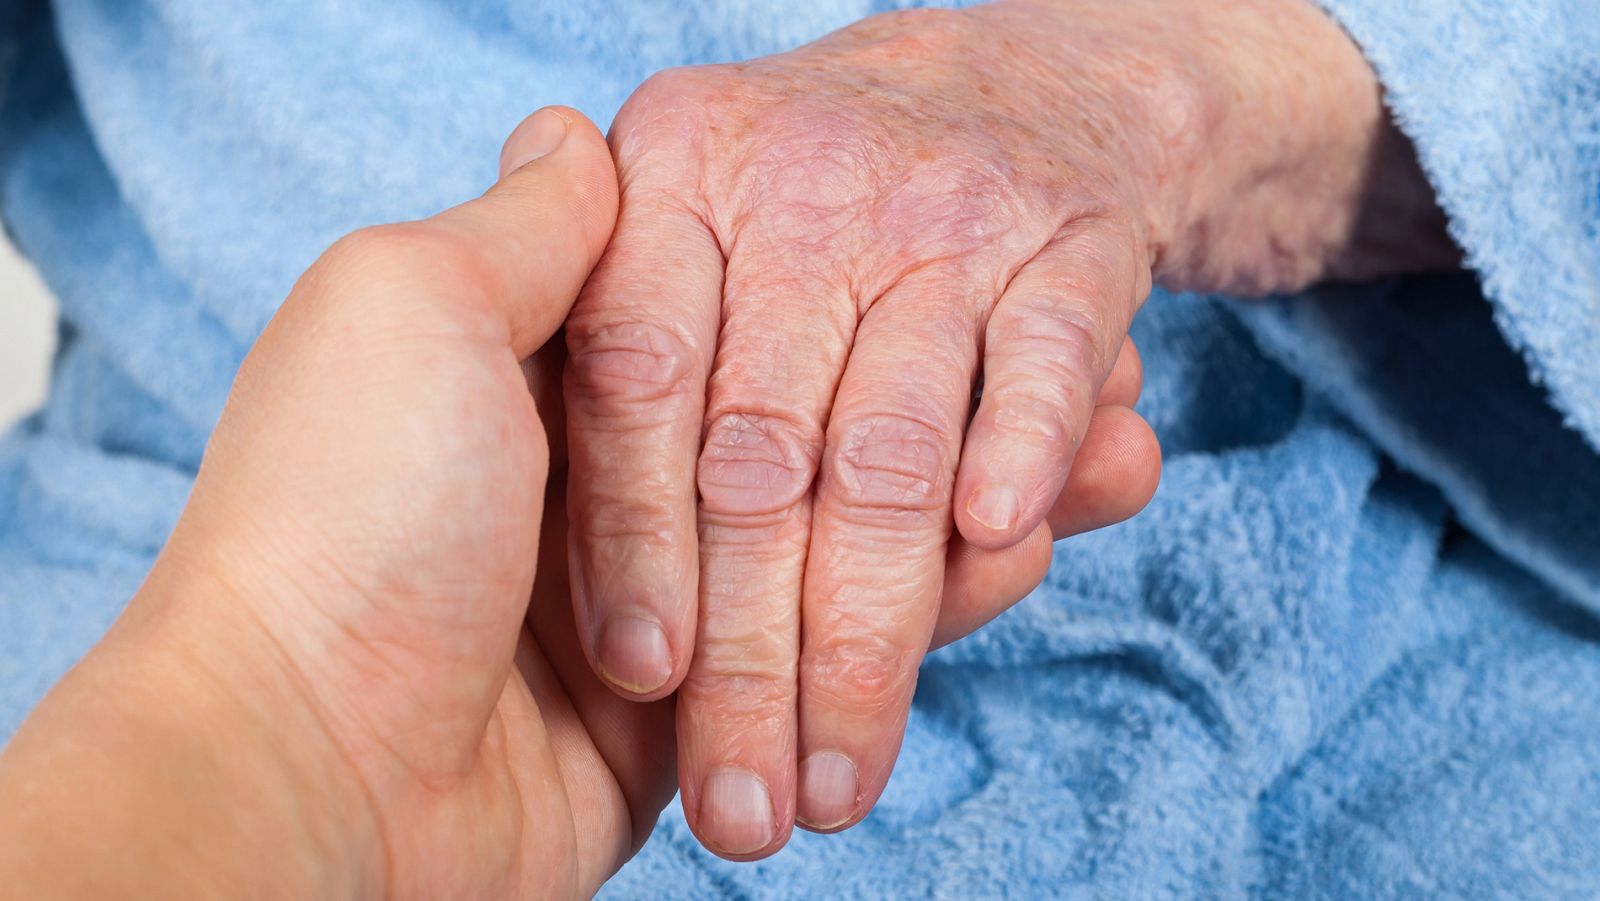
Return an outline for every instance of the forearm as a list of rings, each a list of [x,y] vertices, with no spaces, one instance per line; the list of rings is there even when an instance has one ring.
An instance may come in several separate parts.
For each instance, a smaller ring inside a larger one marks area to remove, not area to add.
[[[0,881],[19,897],[102,897],[135,894],[156,897],[211,897],[253,895],[281,897],[355,897],[380,884],[381,873],[357,874],[329,863],[378,858],[348,852],[365,839],[361,828],[327,829],[363,806],[339,794],[342,783],[330,773],[309,711],[273,702],[272,670],[239,655],[224,665],[182,637],[193,629],[140,607],[145,598],[47,698],[0,756]],[[205,638],[212,646],[240,648],[219,634]],[[219,617],[213,625],[219,632],[230,627]]]

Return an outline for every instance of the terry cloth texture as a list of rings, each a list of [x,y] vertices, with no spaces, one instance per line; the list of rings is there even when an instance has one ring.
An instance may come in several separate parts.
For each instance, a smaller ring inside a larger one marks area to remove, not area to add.
[[[1166,479],[1149,511],[1129,523],[1061,544],[1047,585],[987,630],[932,657],[924,672],[902,758],[882,804],[862,826],[835,837],[798,834],[788,850],[761,864],[726,864],[699,850],[674,807],[640,855],[607,886],[609,897],[1362,896],[1588,897],[1600,883],[1600,173],[1600,6],[1589,0],[1324,0],[1373,61],[1466,252],[1470,273],[1326,291],[1255,304],[1156,293],[1134,326],[1148,373],[1142,408],[1166,447]],[[335,236],[361,225],[426,214],[475,194],[492,180],[501,139],[532,108],[560,101],[607,121],[634,85],[662,67],[776,53],[894,3],[859,0],[345,0],[65,0],[0,3],[0,201],[10,233],[61,299],[62,337],[49,404],[0,440],[0,735],[8,735],[48,686],[98,637],[134,590],[175,520],[237,364],[297,275]]]

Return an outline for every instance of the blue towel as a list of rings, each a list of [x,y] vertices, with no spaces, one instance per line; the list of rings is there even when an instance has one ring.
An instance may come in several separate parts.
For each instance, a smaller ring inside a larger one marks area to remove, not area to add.
[[[1167,449],[1165,481],[1149,511],[1129,523],[1059,545],[1048,584],[988,629],[932,657],[924,670],[902,758],[880,806],[863,825],[837,837],[798,834],[787,850],[762,864],[726,864],[698,849],[675,806],[606,892],[614,897],[985,896],[1591,896],[1600,884],[1600,233],[1600,7],[1591,0],[1323,0],[1372,59],[1465,250],[1471,272],[1319,291],[1257,304],[1157,292],[1134,325],[1148,372],[1143,408]],[[12,238],[38,265],[62,304],[62,340],[48,406],[0,438],[0,735],[8,735],[46,688],[95,640],[134,590],[175,519],[237,363],[297,274],[336,236],[359,225],[425,214],[476,193],[492,180],[500,139],[531,108],[563,101],[606,121],[635,84],[660,67],[775,53],[894,3],[863,0],[473,0],[277,0],[0,0],[0,206]]]

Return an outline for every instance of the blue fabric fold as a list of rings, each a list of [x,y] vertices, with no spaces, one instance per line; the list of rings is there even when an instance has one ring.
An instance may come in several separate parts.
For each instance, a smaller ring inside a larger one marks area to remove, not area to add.
[[[1427,0],[1403,4],[1375,0],[1320,0],[1360,45],[1378,73],[1398,123],[1414,141],[1421,162],[1450,220],[1451,231],[1493,303],[1496,323],[1569,423],[1600,449],[1600,12],[1590,0]]]
[[[1600,354],[1600,8],[1585,0],[1323,0],[1372,60],[1464,249],[1470,272],[1316,291],[1257,304],[1157,292],[1133,326],[1147,369],[1142,410],[1162,438],[1168,466],[1156,501],[1134,521],[1059,545],[1047,584],[986,630],[933,656],[924,670],[902,758],[878,810],[843,836],[798,835],[786,851],[761,864],[726,864],[700,850],[673,806],[641,854],[606,887],[610,897],[1371,896],[1590,896],[1600,875]],[[298,274],[327,242],[356,226],[430,213],[486,186],[504,133],[538,104],[568,102],[605,122],[633,87],[658,68],[775,53],[895,3],[854,0],[647,0],[251,2],[217,0],[13,0],[0,12],[0,213],[62,302],[62,340],[49,404],[0,439],[0,735],[8,735],[52,681],[104,631],[171,530],[239,359]]]

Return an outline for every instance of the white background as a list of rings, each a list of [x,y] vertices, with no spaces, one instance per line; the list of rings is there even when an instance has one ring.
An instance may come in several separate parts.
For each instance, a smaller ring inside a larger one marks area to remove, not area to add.
[[[55,305],[30,265],[18,255],[10,244],[0,237],[0,429],[7,427],[17,418],[37,406],[44,396],[48,364],[54,341]]]

